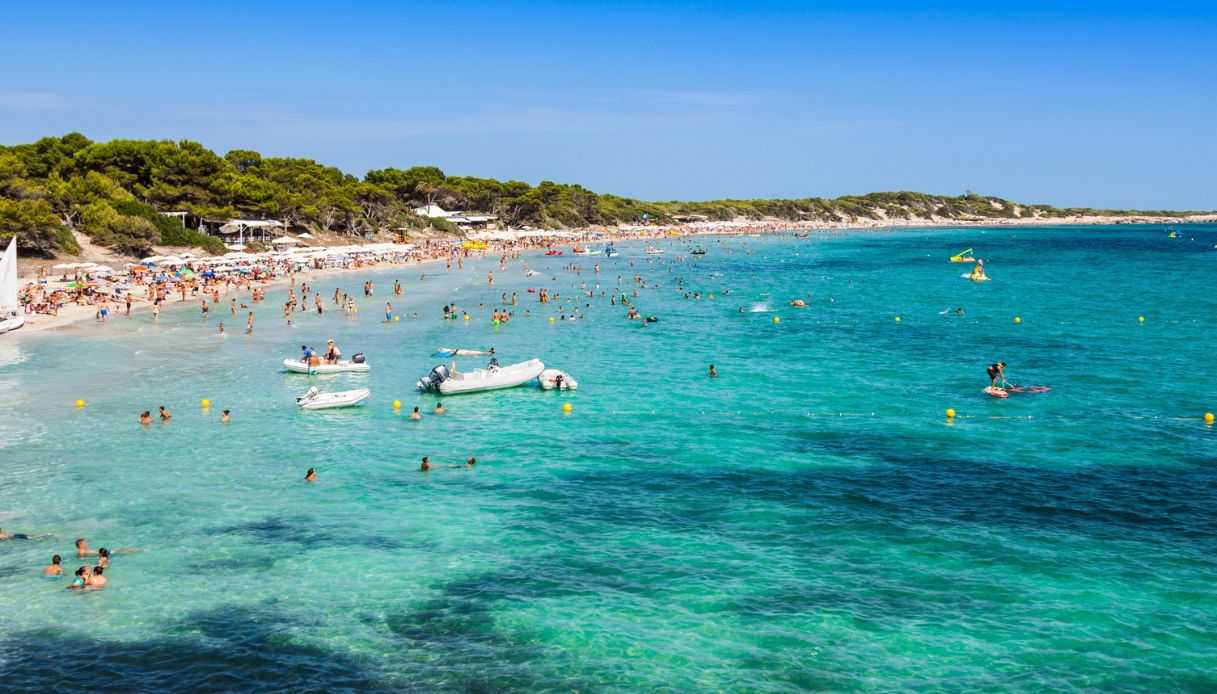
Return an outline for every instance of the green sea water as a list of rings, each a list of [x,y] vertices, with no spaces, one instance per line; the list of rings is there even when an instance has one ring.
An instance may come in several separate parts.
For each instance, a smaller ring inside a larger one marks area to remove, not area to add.
[[[663,257],[643,255],[642,244],[619,244],[619,258],[525,255],[532,278],[518,261],[395,267],[320,280],[322,298],[373,280],[377,290],[350,319],[336,309],[281,318],[286,288],[271,290],[250,337],[227,311],[203,320],[196,304],[54,331],[0,336],[0,526],[7,532],[56,533],[55,539],[0,541],[0,685],[20,690],[106,685],[124,690],[673,691],[1211,691],[1217,688],[1217,432],[1199,419],[1217,406],[1212,360],[1217,344],[1216,227],[1194,226],[1170,240],[1164,227],[957,229],[669,240]],[[527,388],[444,398],[445,416],[431,415],[438,397],[413,390],[440,347],[495,348],[503,364],[538,357],[579,380],[573,394]],[[106,590],[81,596],[39,573],[56,552],[72,572],[76,536],[97,546],[146,550],[113,559]],[[284,373],[279,361],[328,338],[373,364],[369,374],[311,377]],[[300,412],[291,401],[310,386],[372,389],[367,405],[346,411]],[[1000,359],[1012,382],[1051,386],[1048,393],[987,397],[985,366]],[[969,246],[986,260],[991,283],[966,282],[947,256]],[[643,328],[607,297],[616,290],[660,321]],[[514,291],[520,300],[515,319],[494,327],[488,314]],[[175,415],[169,424],[138,425],[137,415],[162,404]],[[558,306],[583,308],[583,320],[548,322]],[[440,319],[448,301],[472,315],[469,322]],[[529,287],[562,295],[543,307]],[[382,321],[387,299],[402,321]],[[309,466],[318,468],[317,484],[301,482]],[[418,472],[424,454],[436,468]]]

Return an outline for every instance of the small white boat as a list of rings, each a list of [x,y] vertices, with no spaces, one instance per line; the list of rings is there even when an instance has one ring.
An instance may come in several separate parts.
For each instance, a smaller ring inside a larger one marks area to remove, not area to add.
[[[601,251],[593,249],[585,249],[577,252],[577,254],[587,256],[593,256],[600,255]]]
[[[296,402],[299,407],[306,410],[314,410],[357,406],[366,400],[370,395],[370,389],[365,388],[347,391],[328,393],[320,392],[318,388],[313,387],[303,396],[296,398]]]
[[[576,390],[578,386],[578,382],[567,373],[557,369],[545,369],[538,377],[538,381],[542,389],[547,390]]]
[[[421,391],[435,390],[444,395],[458,394],[515,387],[537,378],[545,369],[544,365],[538,358],[504,367],[499,366],[496,359],[492,359],[490,365],[484,369],[479,368],[468,372],[458,372],[454,363],[451,369],[442,364],[434,368],[429,375],[419,381],[417,387]]]
[[[645,253],[654,255],[655,254],[663,254],[665,250],[647,245],[645,249]]]
[[[19,303],[17,294],[16,237],[11,238],[7,249],[0,258],[0,334],[20,328],[26,321]]]
[[[319,374],[329,374],[349,372],[365,372],[370,370],[370,365],[363,361],[340,361],[335,364],[320,363],[315,365],[310,365],[304,361],[293,359],[285,359],[282,364],[289,372],[314,375]]]

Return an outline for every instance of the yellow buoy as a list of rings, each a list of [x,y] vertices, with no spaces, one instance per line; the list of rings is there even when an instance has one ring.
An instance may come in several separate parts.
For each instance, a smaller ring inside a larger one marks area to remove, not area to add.
[[[209,399],[202,399],[201,404],[202,408],[209,408],[211,403]]]
[[[895,318],[895,322],[901,322],[901,318],[900,316],[896,316]]]
[[[358,308],[356,307],[352,309],[354,313],[358,313]]]
[[[1014,319],[1014,323],[1018,324],[1021,323],[1021,317],[1017,317],[1017,315]]]
[[[571,403],[568,402],[563,405],[563,410],[564,412],[569,414],[572,410],[573,409]]]
[[[957,415],[956,414],[955,410],[952,408],[948,408],[946,411],[946,416],[949,418],[953,418]]]
[[[394,316],[393,318],[393,322],[398,322],[400,321],[400,317],[398,316]]]
[[[400,409],[401,407],[401,402],[398,400],[394,400],[393,403],[393,408],[396,409]]]
[[[465,321],[469,321],[470,320],[470,316],[468,314],[464,314],[463,318],[464,318]]]
[[[780,323],[780,317],[776,316],[772,319],[775,324]]]
[[[1139,323],[1144,323],[1145,321],[1145,317],[1140,315],[1138,319]]]
[[[1210,425],[1210,426],[1214,424],[1214,413],[1206,413],[1204,416],[1204,420],[1205,424]]]
[[[555,318],[551,316],[550,318],[549,316],[549,321],[550,323],[554,323],[555,322]]]
[[[86,406],[86,404],[84,400],[79,399],[75,401],[75,406],[78,408],[82,408]]]

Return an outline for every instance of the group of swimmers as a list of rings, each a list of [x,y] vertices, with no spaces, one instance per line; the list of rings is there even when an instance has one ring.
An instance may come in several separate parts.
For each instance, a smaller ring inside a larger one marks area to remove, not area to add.
[[[110,581],[104,574],[109,565],[110,555],[128,554],[140,551],[133,549],[108,550],[105,546],[95,550],[90,549],[86,539],[80,537],[75,543],[77,559],[97,558],[95,564],[83,564],[76,570],[68,588],[72,590],[87,592],[101,589]],[[62,555],[56,554],[51,557],[51,563],[42,569],[43,575],[52,578],[61,578],[66,575],[62,565]],[[52,534],[29,535],[21,533],[5,533],[0,527],[0,540],[35,540],[55,536]]]
[[[159,419],[163,423],[168,423],[172,418],[172,416],[166,409],[164,405],[158,407]],[[148,425],[153,423],[153,418],[150,411],[145,411],[140,414],[139,419],[140,424]],[[226,424],[230,422],[230,409],[223,409],[221,412],[221,422]]]

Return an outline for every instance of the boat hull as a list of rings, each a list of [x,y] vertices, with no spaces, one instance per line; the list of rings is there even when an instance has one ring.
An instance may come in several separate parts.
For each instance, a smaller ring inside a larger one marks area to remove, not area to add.
[[[545,369],[544,365],[538,358],[528,361],[502,368],[494,372],[479,369],[472,372],[455,374],[437,385],[439,393],[445,395],[460,394],[517,387],[537,378]]]
[[[301,409],[308,410],[334,409],[358,406],[370,397],[370,389],[364,389],[331,393],[322,393],[310,399],[299,398],[296,403]]]
[[[5,320],[0,320],[0,334],[10,332],[23,326],[26,320],[24,316],[18,316]]]
[[[338,364],[319,364],[315,366],[311,366],[300,360],[284,359],[283,364],[284,368],[293,373],[316,375],[352,372],[365,372],[370,370],[370,365],[366,363],[339,362]]]

